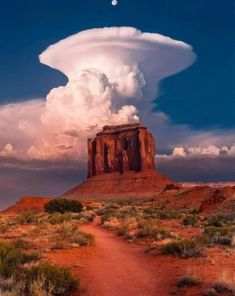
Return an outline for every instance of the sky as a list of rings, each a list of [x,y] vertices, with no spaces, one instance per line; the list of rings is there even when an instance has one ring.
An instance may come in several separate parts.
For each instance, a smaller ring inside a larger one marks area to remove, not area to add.
[[[158,90],[152,98],[152,121],[143,115],[142,105],[139,103],[133,104],[139,108],[141,118],[154,134],[157,144],[157,166],[160,171],[177,181],[234,181],[235,171],[235,56],[235,1],[205,0],[192,1],[184,0],[144,0],[119,0],[118,5],[113,6],[109,0],[73,1],[35,1],[29,0],[21,1],[0,2],[0,172],[0,208],[23,195],[49,195],[58,194],[81,182],[86,173],[82,154],[83,146],[76,147],[81,142],[75,142],[74,138],[65,145],[58,144],[61,150],[73,151],[65,157],[52,157],[53,149],[52,139],[48,140],[49,135],[35,122],[37,115],[44,108],[41,101],[47,97],[51,108],[43,118],[48,121],[54,119],[55,100],[52,95],[48,96],[51,90],[64,85],[66,91],[74,86],[67,86],[68,75],[46,66],[51,62],[40,63],[39,56],[50,45],[81,31],[94,28],[129,26],[145,32],[158,33],[191,45],[196,56],[195,62],[176,74],[158,81]],[[45,151],[38,150],[35,138],[32,146],[32,135],[38,138],[42,137],[45,145]],[[28,146],[32,147],[26,160],[22,150]],[[31,134],[24,137],[23,129]],[[71,57],[65,55],[64,62]],[[58,116],[58,127],[62,120]],[[72,140],[75,148],[70,149]],[[74,156],[77,148],[79,157]],[[67,125],[72,124],[77,127],[72,120]],[[72,111],[68,109],[70,117]],[[85,139],[86,134],[81,132]]]

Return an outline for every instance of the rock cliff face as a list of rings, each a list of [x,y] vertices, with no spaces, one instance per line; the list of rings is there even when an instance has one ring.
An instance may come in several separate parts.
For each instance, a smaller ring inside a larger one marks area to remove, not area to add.
[[[146,127],[139,124],[127,124],[129,125],[111,126],[105,126],[102,131],[98,133],[94,139],[88,139],[88,178],[102,174],[118,172],[122,174],[127,171],[133,171],[138,172],[151,169],[155,169],[155,145],[153,137],[147,130]]]
[[[102,131],[98,133],[94,139],[88,139],[88,179],[78,186],[65,193],[62,197],[73,198],[89,198],[93,199],[98,198],[141,197],[151,196],[160,191],[168,184],[173,182],[155,170],[155,143],[152,135],[146,128],[140,124],[128,124],[130,125],[109,126],[105,126]]]

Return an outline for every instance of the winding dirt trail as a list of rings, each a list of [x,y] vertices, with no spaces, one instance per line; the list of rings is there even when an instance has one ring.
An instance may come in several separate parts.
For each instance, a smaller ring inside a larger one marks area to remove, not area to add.
[[[143,247],[126,242],[119,238],[118,238],[112,233],[106,231],[93,224],[83,226],[82,230],[93,234],[96,238],[96,249],[93,255],[86,258],[80,258],[81,265],[85,267],[80,272],[83,287],[85,287],[83,295],[90,296],[158,296],[170,295],[171,284],[169,282],[169,278],[172,278],[172,272],[175,273],[171,266],[161,260],[158,262],[154,256],[144,254]]]

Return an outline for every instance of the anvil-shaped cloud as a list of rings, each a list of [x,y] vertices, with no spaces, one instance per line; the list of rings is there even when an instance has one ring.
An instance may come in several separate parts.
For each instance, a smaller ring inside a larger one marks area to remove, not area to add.
[[[65,39],[51,46],[40,55],[40,61],[45,64],[62,72],[71,80],[79,80],[81,71],[89,69],[95,69],[105,76],[116,95],[116,104],[122,104],[121,98],[125,99],[132,98],[139,99],[143,98],[151,100],[156,97],[156,92],[157,84],[160,80],[183,70],[192,64],[195,59],[195,55],[189,45],[180,41],[177,41],[159,34],[143,33],[134,28],[128,27],[123,27],[119,28],[113,28],[93,29],[82,32]],[[95,86],[90,85],[92,89]]]
[[[208,131],[194,130],[188,125],[173,125],[170,119],[166,114],[152,111],[152,102],[158,95],[158,85],[161,80],[185,69],[195,61],[195,55],[190,45],[158,34],[143,33],[133,28],[124,27],[87,30],[60,41],[46,49],[40,56],[40,61],[45,64],[64,73],[68,78],[67,84],[51,90],[47,97],[0,106],[0,167],[3,177],[0,187],[0,197],[7,196],[17,197],[21,194],[58,194],[70,187],[75,185],[84,173],[86,154],[86,145],[87,137],[91,137],[105,124],[121,124],[141,120],[157,136],[158,153],[168,153],[157,158],[157,166],[165,173],[176,180],[186,180],[198,178],[213,179],[217,170],[217,180],[224,177],[232,179],[234,175],[234,165],[235,145],[234,130],[213,129]],[[199,169],[194,169],[196,163]],[[169,154],[173,150],[173,155]]]

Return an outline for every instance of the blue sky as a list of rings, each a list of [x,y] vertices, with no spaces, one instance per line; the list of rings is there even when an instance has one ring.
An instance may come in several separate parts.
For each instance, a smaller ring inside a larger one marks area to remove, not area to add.
[[[206,0],[192,1],[182,0],[148,1],[120,0],[116,7],[112,7],[109,0],[73,1],[25,1],[0,2],[0,34],[1,38],[0,55],[1,70],[0,75],[0,103],[23,100],[27,98],[44,97],[52,87],[66,83],[66,78],[61,74],[46,67],[38,62],[38,54],[44,50],[48,45],[77,32],[88,28],[110,26],[120,26],[125,25],[137,27],[143,31],[156,32],[181,40],[192,45],[198,57],[197,62],[188,70],[167,79],[161,85],[161,95],[157,102],[158,108],[170,115],[174,123],[184,123],[189,124],[196,128],[204,128],[212,126],[225,127],[235,127],[234,111],[235,107],[235,40],[234,36],[235,28],[235,1],[231,0],[222,1],[218,0]]]
[[[122,26],[133,26],[144,32],[151,32],[163,34],[192,45],[197,56],[197,61],[188,69],[176,75],[170,77],[160,82],[160,95],[155,101],[155,111],[168,115],[167,128],[156,132],[158,139],[158,146],[161,153],[169,153],[172,146],[187,143],[187,137],[193,135],[192,146],[205,142],[205,137],[220,146],[235,144],[235,138],[235,25],[235,0],[199,0],[195,1],[185,0],[119,0],[119,4],[113,8],[110,0],[74,0],[60,1],[51,0],[37,1],[27,0],[21,1],[13,0],[0,2],[0,105],[40,98],[45,98],[49,91],[54,87],[67,84],[67,78],[63,74],[44,65],[39,62],[38,55],[50,45],[82,30],[99,27]],[[17,166],[6,165],[0,156],[0,173],[5,176],[0,183],[0,197],[4,206],[24,194],[57,194],[78,183],[85,175],[84,168],[77,172],[73,167],[63,168],[63,172],[57,170],[49,164],[44,171],[27,169],[27,165]],[[182,160],[178,158],[159,159],[159,169],[174,180],[181,181],[233,181],[235,173],[235,158],[202,159],[195,164],[195,159],[191,157]],[[5,144],[5,136],[0,136],[0,153]],[[14,182],[15,186],[5,185]],[[54,184],[59,184],[56,189]],[[225,150],[218,152],[223,154]]]

